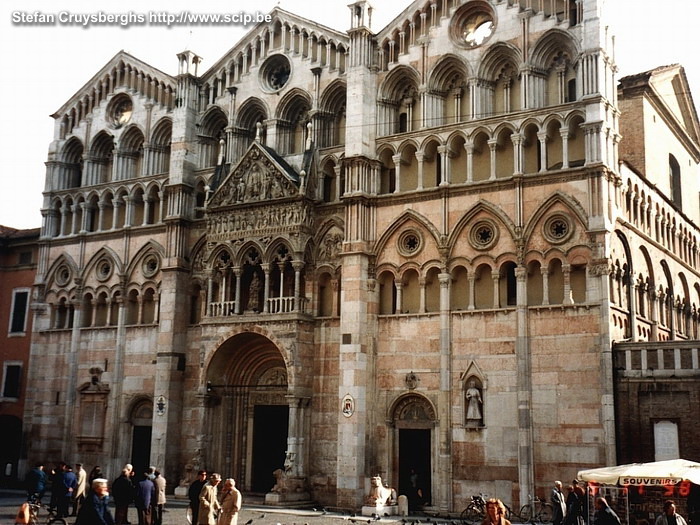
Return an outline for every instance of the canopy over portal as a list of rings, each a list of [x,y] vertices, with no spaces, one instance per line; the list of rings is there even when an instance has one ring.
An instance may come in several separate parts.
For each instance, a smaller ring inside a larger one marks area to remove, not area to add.
[[[645,463],[637,463],[578,471],[577,477],[584,481],[615,485],[673,485],[685,480],[700,485],[700,463],[679,459]]]

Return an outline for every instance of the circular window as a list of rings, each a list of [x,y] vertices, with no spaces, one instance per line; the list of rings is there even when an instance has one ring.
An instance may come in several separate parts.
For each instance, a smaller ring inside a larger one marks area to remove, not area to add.
[[[71,275],[70,269],[67,265],[63,265],[56,271],[56,283],[60,286],[65,286],[69,282]]]
[[[149,278],[155,275],[159,269],[159,260],[157,256],[153,254],[150,254],[144,259],[142,268],[144,276]]]
[[[260,70],[260,82],[263,89],[268,92],[276,92],[282,89],[288,82],[291,75],[291,64],[289,60],[286,56],[278,54],[268,58],[263,64]]]
[[[492,221],[486,220],[482,220],[473,226],[470,233],[470,241],[473,247],[480,250],[484,250],[488,249],[494,245],[498,238],[498,230],[496,226]]]
[[[496,24],[494,14],[489,5],[483,2],[469,2],[453,16],[450,29],[450,34],[452,39],[456,44],[469,49],[478,47],[485,43],[494,33]]]
[[[419,233],[413,230],[407,230],[400,235],[398,242],[398,250],[402,256],[410,257],[419,253],[422,248],[422,238]]]
[[[96,276],[99,281],[105,281],[111,277],[113,269],[112,263],[107,259],[103,259],[97,264],[96,271]]]
[[[562,243],[569,239],[573,232],[573,226],[569,218],[564,215],[556,214],[548,218],[545,222],[543,228],[543,234],[548,241],[554,244]]]
[[[121,94],[116,97],[111,101],[107,111],[108,118],[111,124],[115,128],[120,128],[130,121],[133,111],[133,104],[131,99],[127,95]]]

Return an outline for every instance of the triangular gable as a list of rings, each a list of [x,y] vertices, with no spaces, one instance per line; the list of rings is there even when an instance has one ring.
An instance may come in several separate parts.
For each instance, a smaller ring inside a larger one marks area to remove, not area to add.
[[[277,24],[286,24],[297,29],[297,35],[299,30],[303,30],[310,34],[322,37],[326,40],[344,44],[346,50],[349,45],[349,36],[344,32],[325,26],[279,8],[275,7],[269,14],[270,22],[260,22],[254,26],[228,51],[201,76],[205,82],[210,76],[215,76],[223,69],[228,69],[229,64],[238,54],[244,54],[248,46],[255,46],[256,38],[267,39],[266,33]]]
[[[246,203],[279,199],[293,196],[299,193],[300,178],[293,168],[273,151],[256,141],[252,143],[246,152],[222,183],[209,200],[208,208],[220,207]]]
[[[157,69],[134,57],[125,51],[121,50],[110,60],[64,104],[52,115],[55,118],[61,117],[77,105],[86,96],[92,95],[96,92],[101,92],[103,88],[103,81],[107,79],[111,76],[114,78],[116,71],[127,66],[128,66],[147,77],[170,88],[173,92],[176,90],[177,84],[175,78]],[[114,83],[107,82],[108,86],[113,90],[118,87]],[[147,95],[152,97],[153,94],[141,93]],[[136,91],[141,91],[137,86]]]
[[[663,68],[658,68],[652,72],[649,83],[659,97],[673,114],[678,122],[690,136],[696,144],[700,144],[700,126],[696,109],[685,72],[683,67],[679,65],[674,65]]]

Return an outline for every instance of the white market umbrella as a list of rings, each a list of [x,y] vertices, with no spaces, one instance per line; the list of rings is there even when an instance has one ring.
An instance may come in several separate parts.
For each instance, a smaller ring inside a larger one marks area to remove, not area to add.
[[[679,459],[645,463],[637,463],[578,471],[577,478],[584,481],[615,485],[673,485],[685,480],[700,484],[700,463]]]

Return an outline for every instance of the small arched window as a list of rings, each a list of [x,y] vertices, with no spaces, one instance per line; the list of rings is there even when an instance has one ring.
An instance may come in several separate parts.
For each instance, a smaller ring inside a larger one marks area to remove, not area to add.
[[[680,165],[674,156],[670,153],[669,158],[669,170],[671,194],[671,201],[677,206],[679,210],[682,210],[682,197],[681,174]]]

